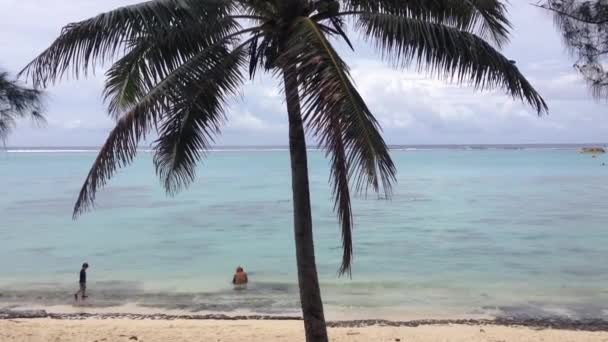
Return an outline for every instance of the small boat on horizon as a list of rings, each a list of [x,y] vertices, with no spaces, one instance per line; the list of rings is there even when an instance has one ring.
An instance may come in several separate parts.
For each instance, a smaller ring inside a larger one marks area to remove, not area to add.
[[[588,154],[602,154],[606,153],[606,149],[602,147],[584,147],[579,150],[579,153]]]

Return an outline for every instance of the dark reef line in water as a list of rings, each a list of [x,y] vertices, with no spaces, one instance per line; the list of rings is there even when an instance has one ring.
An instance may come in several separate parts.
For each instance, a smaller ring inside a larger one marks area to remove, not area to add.
[[[608,331],[608,320],[600,319],[589,319],[575,320],[561,317],[536,319],[530,318],[516,318],[501,317],[493,319],[449,319],[435,320],[431,319],[404,321],[377,320],[373,319],[365,320],[333,321],[327,323],[329,327],[350,328],[373,326],[412,327],[431,325],[446,325],[450,324],[463,325],[490,325],[526,327],[534,329],[551,329],[585,331]],[[295,316],[249,315],[230,316],[222,314],[190,315],[144,314],[112,313],[97,314],[85,313],[51,313],[44,310],[0,310],[0,320],[17,319],[27,319],[46,318],[62,320],[107,319],[158,320],[275,320],[279,321],[290,320],[301,320],[301,317]]]

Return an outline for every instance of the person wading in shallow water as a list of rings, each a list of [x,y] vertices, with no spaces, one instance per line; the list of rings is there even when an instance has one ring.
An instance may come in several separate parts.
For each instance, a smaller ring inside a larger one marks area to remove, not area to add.
[[[75,300],[78,300],[78,295],[81,294],[82,301],[88,297],[86,294],[86,276],[87,278],[86,271],[89,267],[88,263],[84,262],[82,266],[80,273],[79,280],[79,289],[74,295]]]
[[[232,284],[239,287],[244,287],[248,282],[248,277],[246,272],[244,272],[243,268],[239,266],[238,268],[237,266],[236,272],[233,277]]]

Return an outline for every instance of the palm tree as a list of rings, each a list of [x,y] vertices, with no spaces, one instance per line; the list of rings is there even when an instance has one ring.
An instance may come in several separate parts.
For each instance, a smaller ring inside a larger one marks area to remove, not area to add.
[[[105,96],[111,114],[117,120],[88,175],[75,205],[74,218],[92,207],[97,192],[119,168],[129,164],[136,155],[138,143],[155,131],[154,165],[168,193],[173,194],[195,180],[195,165],[208,151],[226,118],[226,101],[238,92],[244,80],[261,69],[283,79],[287,107],[292,178],[294,227],[299,285],[307,341],[328,341],[315,261],[310,201],[305,128],[325,150],[331,161],[331,181],[335,197],[335,208],[341,225],[343,252],[340,274],[349,273],[353,254],[351,232],[353,223],[350,182],[356,192],[372,190],[389,194],[396,171],[376,120],[353,84],[346,64],[334,48],[335,40],[343,40],[352,47],[347,32],[358,31],[378,48],[394,66],[403,67],[411,63],[440,77],[471,84],[480,89],[502,88],[513,97],[527,102],[540,114],[547,109],[544,101],[511,61],[503,56],[497,49],[508,40],[509,25],[504,5],[498,0],[208,0],[157,0],[120,8],[65,27],[55,42],[22,71],[37,84],[45,86],[67,75],[79,78],[103,62],[113,62],[106,74]]]
[[[32,89],[21,86],[17,81],[10,79],[8,73],[0,70],[0,140],[4,141],[14,128],[18,119],[29,117],[35,121],[40,122],[45,122],[42,115],[43,101],[43,95],[41,91],[37,89]]]

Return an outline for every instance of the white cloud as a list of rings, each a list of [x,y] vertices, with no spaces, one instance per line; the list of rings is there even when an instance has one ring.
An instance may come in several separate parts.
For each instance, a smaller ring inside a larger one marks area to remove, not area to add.
[[[242,112],[236,111],[232,111],[229,117],[229,121],[226,128],[227,130],[244,131],[246,132],[249,131],[257,133],[271,133],[279,131],[283,131],[287,128],[283,125],[275,124],[265,121],[249,112],[249,111]]]
[[[517,60],[517,65],[537,88],[549,103],[551,115],[539,119],[528,106],[512,99],[499,90],[486,92],[481,92],[427,77],[411,70],[399,71],[388,67],[360,42],[355,42],[356,52],[349,52],[342,43],[339,49],[350,63],[357,87],[384,129],[387,142],[392,144],[445,143],[485,143],[574,142],[607,140],[604,136],[608,129],[608,119],[604,114],[606,105],[593,102],[584,84],[572,69],[572,63],[565,52],[553,25],[551,16],[523,2],[518,1],[510,7],[513,24],[515,28],[512,42],[505,50],[508,57]],[[107,9],[138,2],[139,0],[84,1],[80,0],[2,0],[0,4],[0,46],[6,47],[0,57],[0,64],[14,73],[52,42],[64,24],[84,19]],[[8,143],[16,145],[98,145],[102,143],[113,123],[107,116],[101,97],[103,69],[96,76],[86,80],[62,82],[59,86],[49,89],[47,128],[37,129],[22,125]],[[228,118],[220,143],[231,145],[258,144],[287,144],[287,121],[280,80],[267,75],[246,83],[243,89],[242,97],[231,102]]]
[[[596,126],[605,127],[607,120],[602,114],[600,105],[591,101],[582,81],[574,71],[566,70],[536,79],[535,74],[531,73],[534,84],[549,104],[551,115],[538,118],[534,110],[519,100],[515,100],[501,90],[477,91],[471,88],[428,78],[411,71],[398,71],[377,61],[359,60],[352,71],[360,92],[387,132],[391,132],[388,139],[392,143],[419,143],[419,141],[399,138],[401,136],[423,138],[425,143],[458,142],[450,139],[454,138],[466,143],[477,142],[519,142],[598,141],[604,139],[604,131]],[[435,139],[428,139],[432,134]]]

